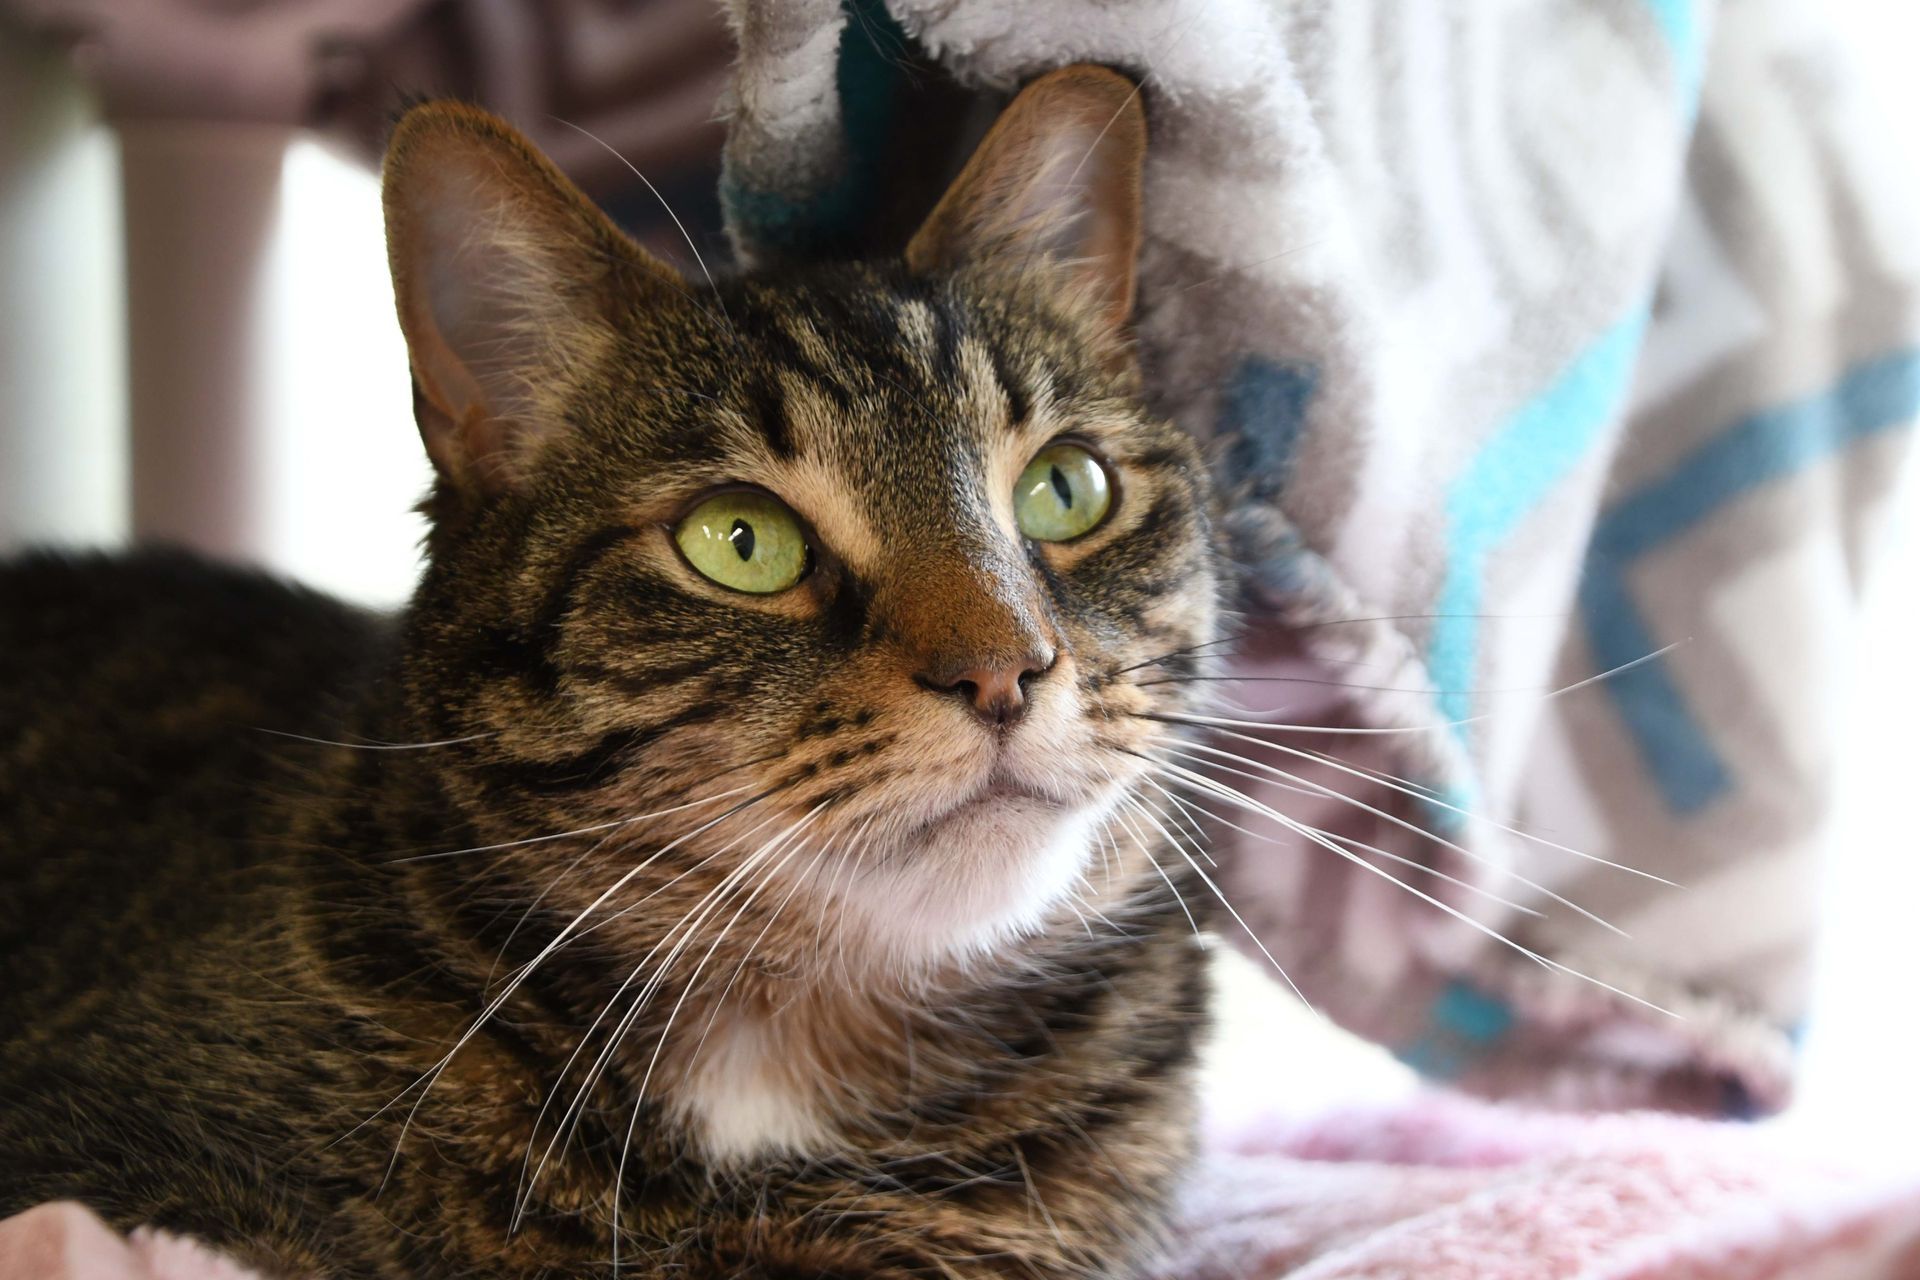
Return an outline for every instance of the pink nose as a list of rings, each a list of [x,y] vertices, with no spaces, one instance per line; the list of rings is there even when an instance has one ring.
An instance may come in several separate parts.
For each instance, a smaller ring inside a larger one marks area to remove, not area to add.
[[[1028,687],[1053,667],[1057,655],[1053,647],[1042,644],[1015,660],[961,665],[935,671],[923,671],[915,677],[922,686],[938,693],[955,695],[965,699],[977,718],[988,725],[1009,726],[1022,718],[1028,709]]]

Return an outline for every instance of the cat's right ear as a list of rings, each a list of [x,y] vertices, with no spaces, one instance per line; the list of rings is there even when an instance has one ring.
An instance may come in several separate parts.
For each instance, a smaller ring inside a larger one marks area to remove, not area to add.
[[[613,342],[612,314],[637,289],[683,287],[672,270],[640,249],[519,133],[484,110],[438,101],[414,108],[400,120],[389,143],[383,174],[383,197],[390,267],[415,385],[416,414],[425,446],[442,479],[459,491],[483,496],[513,489],[562,415],[552,398],[571,370],[594,369]]]

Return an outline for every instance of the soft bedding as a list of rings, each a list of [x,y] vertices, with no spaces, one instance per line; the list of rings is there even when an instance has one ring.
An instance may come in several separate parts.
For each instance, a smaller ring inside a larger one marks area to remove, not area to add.
[[[1150,1280],[1715,1280],[1920,1280],[1920,1164],[1904,1175],[1857,1173],[1768,1131],[1654,1115],[1587,1118],[1537,1113],[1432,1095],[1382,1109],[1338,1111],[1304,1120],[1275,1116],[1214,1132],[1185,1192],[1181,1225]],[[145,1229],[123,1239],[77,1205],[46,1205],[0,1223],[0,1280],[242,1280],[252,1274],[195,1244]]]

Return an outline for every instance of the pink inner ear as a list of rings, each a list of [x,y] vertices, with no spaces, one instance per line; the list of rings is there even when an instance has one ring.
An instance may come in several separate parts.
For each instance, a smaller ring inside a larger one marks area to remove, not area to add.
[[[505,371],[515,359],[504,343],[508,339],[511,301],[501,282],[512,277],[496,239],[504,212],[497,195],[487,192],[482,175],[454,164],[421,184],[410,200],[414,278],[418,286],[411,336],[417,373],[428,381],[427,394],[454,422],[465,420],[476,408],[490,415],[502,410],[484,390],[488,369]]]
[[[1050,207],[1037,215],[1046,229],[1047,250],[1064,264],[1080,268],[1075,272],[1116,315],[1116,323],[1123,323],[1133,308],[1134,193],[1128,188],[1133,180],[1129,158],[1120,153],[1120,141],[1104,129],[1108,121],[1088,119],[1078,128],[1061,130],[1044,140],[1049,153],[1025,199],[1032,204]]]
[[[516,419],[524,414],[525,389],[547,353],[540,347],[538,313],[553,306],[552,284],[541,279],[546,253],[567,234],[553,228],[554,214],[540,204],[552,195],[503,171],[496,156],[453,144],[397,192],[396,266],[403,281],[404,322],[421,401],[416,410],[425,446],[439,473],[460,486],[496,492],[513,482]]]

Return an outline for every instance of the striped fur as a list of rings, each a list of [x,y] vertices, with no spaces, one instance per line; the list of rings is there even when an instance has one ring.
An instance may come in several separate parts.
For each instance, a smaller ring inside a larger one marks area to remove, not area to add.
[[[273,1274],[354,1277],[840,1277],[1116,1275],[1149,1244],[1191,1141],[1190,1071],[1206,1004],[1196,898],[1168,837],[1119,805],[1144,777],[1148,712],[1178,710],[1190,684],[1147,681],[1214,638],[1215,554],[1202,469],[1189,440],[1139,407],[1135,372],[1098,307],[1045,270],[850,264],[671,288],[596,230],[554,251],[578,286],[538,333],[539,369],[505,425],[421,410],[441,471],[427,573],[401,617],[380,619],[266,579],[158,552],[111,560],[26,559],[0,571],[1,875],[0,1211],[74,1196],[123,1226],[146,1221],[225,1245]],[[691,499],[720,482],[777,492],[811,528],[814,570],[784,595],[744,598],[701,580],[674,552],[668,527]],[[1018,537],[1007,506],[1014,478],[1037,449],[1065,434],[1100,452],[1118,481],[1114,516],[1082,541],[1041,547]],[[1021,628],[1043,629],[1059,648],[1019,726],[997,731],[911,677],[933,648],[1002,645]],[[505,147],[524,147],[476,113],[428,107]]]

